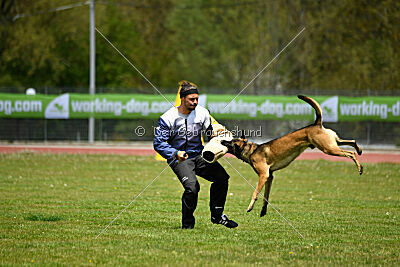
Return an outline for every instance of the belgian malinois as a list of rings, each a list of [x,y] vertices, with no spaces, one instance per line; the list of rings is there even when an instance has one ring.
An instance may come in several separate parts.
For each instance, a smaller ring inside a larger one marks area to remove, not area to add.
[[[252,166],[254,170],[259,176],[259,180],[247,210],[248,213],[252,210],[259,194],[266,183],[263,206],[260,215],[261,217],[266,214],[269,196],[273,179],[273,172],[285,168],[304,151],[308,147],[312,148],[316,147],[326,154],[336,156],[347,157],[353,160],[356,165],[360,176],[363,172],[363,168],[360,164],[354,152],[340,149],[338,145],[349,145],[354,147],[359,156],[363,152],[354,140],[341,140],[333,130],[327,129],[322,126],[322,111],[320,106],[314,99],[300,95],[297,97],[308,103],[315,109],[316,117],[315,123],[281,137],[262,144],[258,144],[247,141],[243,135],[241,138],[236,138],[231,141],[223,141],[220,143],[228,148],[228,152],[243,160]]]

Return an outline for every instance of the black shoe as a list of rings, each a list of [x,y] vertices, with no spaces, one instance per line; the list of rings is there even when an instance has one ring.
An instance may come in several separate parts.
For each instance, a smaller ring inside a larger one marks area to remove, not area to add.
[[[183,224],[182,229],[194,229],[194,225],[184,225]]]
[[[227,216],[224,214],[222,214],[220,218],[211,217],[211,219],[212,223],[217,224],[221,224],[228,228],[235,228],[239,225],[234,221],[232,220],[229,220]]]

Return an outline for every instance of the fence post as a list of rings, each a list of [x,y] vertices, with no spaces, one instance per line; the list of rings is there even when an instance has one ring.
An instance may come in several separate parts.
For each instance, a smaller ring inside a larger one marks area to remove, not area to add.
[[[90,94],[93,96],[95,93],[95,0],[91,0],[90,3]],[[94,118],[93,113],[89,119],[88,132],[88,139],[89,143],[93,143],[94,141],[94,132],[95,122]]]
[[[367,145],[370,145],[371,127],[371,121],[368,121],[367,128]],[[368,88],[367,93],[368,96],[370,96],[370,88]]]

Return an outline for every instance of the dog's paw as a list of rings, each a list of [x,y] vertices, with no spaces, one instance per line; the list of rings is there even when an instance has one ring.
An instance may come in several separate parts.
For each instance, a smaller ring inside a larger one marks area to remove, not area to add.
[[[267,212],[267,208],[265,207],[266,208],[263,207],[261,211],[260,216],[261,217],[265,216]]]
[[[254,205],[257,200],[257,197],[256,199],[252,199],[248,207],[247,212],[249,212],[253,209]]]
[[[358,155],[362,155],[363,150],[362,152],[361,148],[358,152]]]
[[[359,174],[362,175],[363,173],[363,166],[360,166]]]
[[[247,212],[249,212],[253,210],[254,204],[250,204],[248,208],[247,207]]]

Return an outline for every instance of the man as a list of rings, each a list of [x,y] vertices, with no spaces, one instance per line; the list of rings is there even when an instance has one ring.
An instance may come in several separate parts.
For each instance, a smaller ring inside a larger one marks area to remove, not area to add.
[[[234,228],[239,225],[230,219],[223,213],[228,187],[228,182],[229,176],[224,169],[218,162],[212,163],[205,162],[201,155],[203,148],[201,137],[202,131],[211,129],[211,117],[208,110],[198,105],[198,99],[199,95],[198,88],[195,84],[185,81],[180,81],[180,91],[181,105],[170,109],[161,116],[155,132],[154,144],[154,149],[162,156],[166,158],[172,169],[185,189],[182,198],[182,229],[193,229],[195,224],[195,218],[193,214],[197,206],[198,194],[200,187],[196,175],[200,176],[207,180],[212,182],[210,190],[210,201],[211,221],[215,224],[221,224],[229,228]]]

